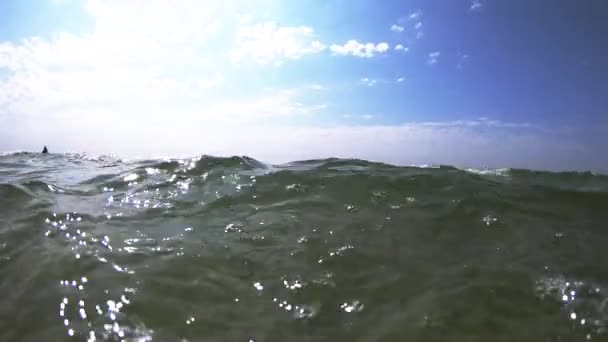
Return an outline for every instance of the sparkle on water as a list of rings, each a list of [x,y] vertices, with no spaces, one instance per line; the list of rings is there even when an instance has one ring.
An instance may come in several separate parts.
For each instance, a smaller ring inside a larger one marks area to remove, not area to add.
[[[608,309],[601,274],[601,251],[608,238],[599,228],[606,220],[606,180],[600,176],[546,175],[505,170],[476,172],[447,168],[401,168],[358,161],[326,160],[271,166],[246,158],[204,158],[126,162],[112,158],[66,157],[52,173],[15,172],[7,182],[8,164],[1,164],[2,191],[12,199],[2,201],[0,242],[0,284],[7,294],[0,301],[3,309],[14,311],[0,327],[0,340],[61,340],[72,336],[75,340],[102,341],[201,340],[275,340],[298,341],[350,340],[597,340],[608,337]],[[586,181],[603,190],[592,192],[580,191]],[[569,187],[551,177],[569,177]],[[21,319],[21,311],[31,314],[26,324]],[[25,155],[23,163],[39,157]]]

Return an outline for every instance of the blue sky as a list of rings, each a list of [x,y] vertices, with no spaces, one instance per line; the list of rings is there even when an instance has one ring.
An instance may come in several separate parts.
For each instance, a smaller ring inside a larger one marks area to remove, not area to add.
[[[608,140],[604,135],[608,127],[608,46],[606,42],[608,3],[601,0],[574,1],[558,0],[449,0],[373,1],[369,0],[245,1],[195,1],[5,0],[0,3],[0,150],[35,149],[45,143],[57,151],[80,151],[135,156],[200,154],[245,154],[272,162],[335,156],[364,158],[402,164],[450,164],[473,167],[516,167],[608,170],[608,162],[601,156]]]

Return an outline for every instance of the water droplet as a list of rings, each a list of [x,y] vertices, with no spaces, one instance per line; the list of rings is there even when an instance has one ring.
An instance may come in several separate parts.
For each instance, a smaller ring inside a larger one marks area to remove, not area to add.
[[[231,223],[225,227],[225,232],[238,232],[238,233],[242,232],[242,229],[240,225],[239,224]]]
[[[313,317],[317,314],[319,310],[319,306],[307,305],[303,305],[296,307],[293,313],[295,319],[309,319]]]
[[[348,313],[357,312],[358,312],[362,311],[364,307],[365,306],[358,301],[359,300],[355,300],[350,303],[345,302],[339,307],[344,311]]]
[[[134,181],[140,177],[137,174],[133,173],[124,177],[123,179],[125,182],[129,182]]]
[[[261,291],[265,288],[263,286],[260,282],[257,282],[253,283],[254,288],[259,291]]]
[[[285,187],[285,189],[289,191],[295,191],[300,192],[305,190],[304,186],[303,186],[299,184],[292,184]]]
[[[576,320],[577,316],[576,313],[572,312],[574,313],[571,313],[570,317],[572,320]]]
[[[116,304],[113,300],[109,300],[108,299],[107,304],[109,311],[115,311],[116,309]]]
[[[284,280],[284,286],[288,289],[293,290],[300,289],[304,286],[303,285],[299,280],[296,280],[292,282],[291,283],[286,280]]]
[[[487,225],[485,226],[489,226],[497,222],[497,218],[489,215],[486,216],[482,218],[483,222]]]
[[[353,213],[358,211],[359,210],[356,206],[351,204],[346,204],[348,205],[345,205],[346,210],[349,212]]]

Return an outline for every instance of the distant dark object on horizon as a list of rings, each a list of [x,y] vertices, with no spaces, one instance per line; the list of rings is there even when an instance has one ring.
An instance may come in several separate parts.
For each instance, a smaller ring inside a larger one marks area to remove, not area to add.
[[[48,154],[49,153],[47,148],[45,145],[41,153],[46,154]]]

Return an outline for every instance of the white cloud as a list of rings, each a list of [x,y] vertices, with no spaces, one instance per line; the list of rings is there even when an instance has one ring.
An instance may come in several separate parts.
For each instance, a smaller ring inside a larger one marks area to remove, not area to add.
[[[423,14],[424,13],[420,10],[417,10],[409,14],[409,16],[408,16],[410,20],[417,20],[421,18]]]
[[[387,51],[390,47],[387,43],[383,42],[382,42],[376,45],[376,51],[380,53],[383,53]]]
[[[418,39],[419,39],[423,38],[424,34],[423,29],[422,31],[422,26],[423,26],[422,22],[417,22],[414,26],[414,28],[416,32],[415,38]]]
[[[298,92],[293,90],[275,90],[264,92],[263,94],[226,101],[222,101],[197,109],[197,120],[224,122],[254,122],[269,118],[288,117],[296,115],[307,115],[326,108],[326,105],[305,105],[298,101]]]
[[[396,32],[403,32],[405,28],[404,27],[399,25],[393,24],[390,28],[391,31]]]
[[[206,78],[199,78],[196,83],[199,89],[206,89],[213,88],[220,85],[224,83],[225,81],[224,77],[220,74],[217,74],[217,75]]]
[[[241,14],[237,16],[238,23],[242,25],[246,25],[251,23],[253,21],[254,17],[254,15],[250,13],[244,13],[246,14]]]
[[[372,87],[378,84],[378,80],[374,79],[366,78],[361,78],[359,81],[360,84],[370,87]]]
[[[70,0],[49,0],[49,3],[54,6],[60,6],[65,4]]]
[[[457,68],[461,69],[462,68],[463,68],[465,64],[469,62],[470,57],[468,54],[460,53],[458,53],[458,59]]]
[[[482,2],[479,0],[472,0],[470,5],[469,8],[470,11],[476,11],[482,8],[483,6]]]
[[[208,126],[194,127],[187,126],[175,132],[167,131],[159,134],[166,140],[161,144],[154,143],[155,136],[151,134],[135,144],[125,135],[115,131],[108,131],[107,147],[98,152],[114,151],[110,146],[125,145],[132,155],[175,155],[174,150],[189,156],[204,153],[219,155],[248,155],[267,162],[281,163],[296,160],[335,157],[368,159],[403,165],[446,164],[467,167],[572,168],[575,164],[579,168],[598,166],[597,157],[587,153],[583,147],[572,143],[559,136],[528,129],[472,126],[462,125],[440,126],[412,122],[396,125],[366,124],[341,125],[333,127],[291,126],[235,126],[227,137],[225,131],[217,131]],[[77,140],[78,145],[89,152],[96,145]],[[580,163],[573,164],[573,158]],[[351,115],[347,119],[358,118]]]
[[[219,55],[205,55],[200,52],[211,48],[210,40],[215,34],[218,17],[211,14],[214,10],[210,4],[194,1],[184,1],[180,7],[166,1],[99,1],[93,0],[86,3],[85,8],[94,19],[92,31],[82,34],[58,33],[48,38],[30,37],[14,43],[6,42],[0,43],[0,67],[8,70],[8,77],[0,82],[0,98],[12,98],[10,106],[0,108],[4,115],[44,115],[52,111],[65,112],[78,108],[83,113],[100,107],[119,104],[138,107],[145,103],[177,100],[196,92],[219,86],[224,82],[221,59]]]
[[[375,44],[373,43],[360,43],[356,40],[349,40],[343,45],[334,44],[330,46],[330,49],[334,55],[350,55],[358,57],[370,58],[380,54],[387,52],[390,47],[388,43],[383,42]]]
[[[427,64],[432,65],[437,64],[440,56],[440,52],[436,52],[438,51],[434,52],[428,53]]]
[[[327,127],[291,123],[291,118],[308,118],[325,111],[327,104],[306,101],[306,95],[316,87],[301,89],[261,89],[239,88],[244,77],[232,68],[229,50],[250,53],[250,57],[236,53],[240,60],[272,64],[322,52],[323,48],[312,27],[257,23],[252,15],[241,17],[227,15],[224,7],[233,5],[211,1],[186,0],[175,2],[160,0],[90,0],[84,6],[94,20],[90,31],[80,34],[59,33],[45,38],[30,37],[20,41],[0,43],[0,151],[15,148],[35,150],[46,143],[54,151],[81,151],[93,153],[114,153],[127,156],[192,155],[203,153],[222,155],[246,154],[267,161],[276,162],[333,156],[362,158],[402,164],[423,164],[440,163],[476,166],[553,167],[573,165],[573,158],[583,158],[587,150],[559,136],[546,135],[527,123],[511,123],[488,119],[382,125],[370,123],[361,126],[343,125]],[[387,53],[390,47],[387,43],[363,43],[352,42],[331,47],[331,53],[368,58]],[[260,32],[266,33],[285,45],[272,44]],[[599,153],[588,158],[597,163]],[[373,79],[375,85],[390,81]],[[401,82],[393,76],[389,83]],[[419,20],[421,13],[411,20]]]
[[[121,41],[149,39],[165,44],[172,44],[187,43],[191,45],[205,41],[211,35],[217,32],[223,18],[217,17],[221,10],[218,4],[193,0],[185,0],[176,5],[171,1],[157,0],[146,1],[140,0],[127,1],[107,0],[88,0],[85,6],[95,21],[95,34],[107,38],[120,39]]]
[[[358,84],[361,85],[369,87],[374,87],[381,84],[392,84],[401,83],[405,81],[404,77],[400,77],[389,79],[377,78],[377,79],[365,77],[359,80]]]
[[[322,44],[315,42],[313,29],[305,26],[285,27],[270,23],[237,25],[236,41],[231,40],[235,32],[230,31],[218,34],[222,23],[233,20],[234,24],[251,21],[223,15],[217,3],[186,0],[178,3],[160,0],[136,1],[90,0],[85,7],[94,20],[91,31],[83,34],[58,33],[46,38],[33,37],[14,42],[0,42],[0,146],[7,127],[20,127],[24,138],[29,131],[45,136],[53,130],[64,133],[57,136],[95,136],[102,141],[104,128],[109,126],[132,132],[135,139],[156,127],[175,127],[179,122],[190,123],[195,126],[215,122],[230,123],[255,122],[266,118],[316,114],[324,105],[303,101],[301,92],[282,90],[270,91],[259,89],[238,92],[240,75],[234,73],[227,53],[234,44],[254,62],[275,62],[285,58],[294,59],[323,50]],[[280,47],[266,45],[269,40],[261,38],[264,33]]]
[[[308,87],[312,90],[320,91],[327,90],[329,89],[327,87],[320,84],[313,84]]]
[[[495,120],[485,117],[480,117],[476,119],[461,120],[445,121],[435,121],[423,122],[417,123],[422,126],[443,127],[484,127],[507,128],[539,128],[528,122],[506,122],[499,120]]]
[[[404,46],[401,44],[397,44],[394,48],[395,52],[396,51],[408,52],[409,50],[409,48]]]
[[[364,114],[356,115],[348,114],[344,114],[343,113],[342,118],[346,119],[355,119],[354,123],[360,120],[366,120],[366,121],[379,118],[378,117],[378,115],[372,114]],[[352,122],[352,120],[351,121],[348,122]]]
[[[411,32],[411,37],[415,37],[417,39],[421,39],[424,35],[422,18],[424,13],[420,10],[417,10],[405,16],[398,18],[398,25],[394,25],[390,28],[394,31],[405,32],[407,27],[411,27],[411,30],[407,29],[408,33]]]
[[[315,127],[282,128],[276,127],[234,133],[239,139],[239,143],[233,150],[227,151],[223,154],[245,154],[255,156],[265,161],[278,162],[331,157],[358,158],[380,161],[402,165],[447,164],[465,167],[478,167],[565,168],[572,167],[572,163],[568,161],[569,156],[578,156],[581,151],[586,157],[580,157],[579,169],[599,164],[590,153],[585,153],[583,148],[563,140],[559,136],[548,133],[543,133],[533,128],[516,128],[517,122],[507,127],[483,126],[473,126],[455,123],[445,126],[413,122],[396,125],[383,125],[379,124],[351,125],[321,128]],[[362,115],[343,115],[346,120],[363,119]]]
[[[308,26],[280,26],[273,22],[259,23],[261,24],[246,25],[238,27],[236,35],[236,45],[231,52],[232,59],[237,63],[241,63],[251,61],[262,64],[280,63],[285,59],[298,59],[304,55],[320,53],[326,49],[326,45],[315,39],[314,29]]]

